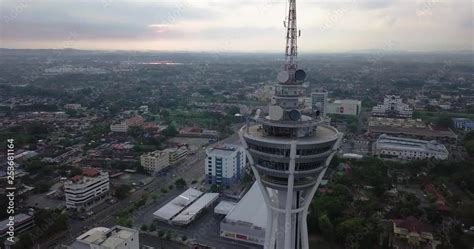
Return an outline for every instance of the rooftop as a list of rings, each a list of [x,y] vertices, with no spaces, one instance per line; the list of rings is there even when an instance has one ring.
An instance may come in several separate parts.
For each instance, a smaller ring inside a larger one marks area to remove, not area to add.
[[[218,144],[207,150],[207,153],[210,154],[220,156],[229,156],[233,154],[239,147],[240,146],[229,144]]]
[[[229,222],[246,223],[250,226],[256,226],[262,228],[266,228],[267,216],[267,212],[262,193],[259,184],[255,181],[252,186],[248,192],[244,196],[227,215],[224,221]]]
[[[333,141],[337,139],[338,135],[338,131],[334,128],[326,126],[321,125],[317,126],[315,134],[309,137],[298,138],[298,143],[301,144],[318,142],[321,143]],[[261,127],[258,123],[257,125],[251,125],[247,133],[246,127],[243,127],[244,132],[244,136],[249,136],[257,139],[274,143],[282,143],[287,144],[289,140],[293,140],[291,138],[279,137],[268,136],[264,136]]]
[[[412,216],[409,217],[403,220],[394,220],[394,224],[399,228],[403,228],[408,230],[408,232],[414,232],[418,233],[425,232],[432,232],[433,230],[432,226],[428,224],[426,224],[422,222],[416,218]]]
[[[226,215],[231,212],[233,208],[237,205],[237,203],[228,201],[222,201],[214,208],[214,212],[218,214],[222,214]]]
[[[107,248],[114,248],[121,244],[125,241],[129,240],[135,233],[139,233],[136,230],[124,227],[119,226],[115,226],[110,229],[103,227],[96,227],[91,229],[85,233],[79,236],[76,240],[84,243],[96,245],[100,245]]]
[[[15,225],[21,224],[22,223],[32,218],[32,216],[23,213],[19,213],[14,216],[14,221]],[[7,229],[7,224],[8,226],[9,219],[5,219],[5,220],[0,221],[0,231],[3,231]]]
[[[412,149],[427,151],[435,151],[439,152],[448,153],[448,152],[445,146],[441,144],[434,140],[430,141],[416,139],[404,138],[389,136],[384,134],[379,136],[376,143],[377,148],[385,148],[383,147],[397,148],[397,147],[401,149],[410,147]]]
[[[188,189],[178,196],[153,213],[153,215],[157,217],[158,218],[165,220],[169,220],[176,216],[177,215],[190,204],[198,198],[204,193],[200,191],[193,188],[190,188]]]
[[[172,219],[172,221],[178,222],[182,222],[187,223],[192,220],[194,216],[200,212],[203,209],[208,206],[212,203],[219,197],[219,193],[206,193],[199,198],[193,203],[185,209]]]

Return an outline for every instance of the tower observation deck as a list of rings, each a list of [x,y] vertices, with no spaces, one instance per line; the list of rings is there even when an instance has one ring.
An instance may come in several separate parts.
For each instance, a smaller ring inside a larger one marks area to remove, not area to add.
[[[239,133],[241,141],[244,146],[256,179],[262,190],[268,215],[267,220],[265,243],[265,249],[308,249],[307,214],[310,203],[327,168],[341,141],[342,134],[332,127],[323,124],[318,112],[303,115],[299,103],[299,98],[304,95],[303,85],[307,73],[297,67],[297,40],[300,33],[297,29],[296,16],[296,0],[289,0],[289,11],[285,23],[287,28],[286,33],[285,63],[281,72],[277,75],[278,82],[267,114],[257,115],[249,120]]]

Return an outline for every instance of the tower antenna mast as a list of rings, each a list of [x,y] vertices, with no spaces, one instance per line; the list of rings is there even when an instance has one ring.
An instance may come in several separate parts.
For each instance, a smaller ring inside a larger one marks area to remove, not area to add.
[[[289,0],[289,4],[287,22],[286,42],[285,57],[285,62],[284,69],[288,72],[290,76],[294,74],[297,69],[297,52],[298,54],[297,47],[298,32],[297,25],[296,4],[296,0]],[[294,82],[294,76],[292,80],[290,77],[290,82]]]

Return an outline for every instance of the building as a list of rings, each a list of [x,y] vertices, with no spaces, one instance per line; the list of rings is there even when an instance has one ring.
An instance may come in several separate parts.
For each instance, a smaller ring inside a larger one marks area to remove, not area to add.
[[[205,210],[211,206],[216,202],[219,197],[219,193],[205,193],[191,204],[187,207],[181,212],[173,218],[172,217],[171,223],[177,225],[187,225],[191,223],[193,221]]]
[[[306,73],[297,66],[297,46],[298,28],[296,24],[296,0],[289,0],[288,10],[285,63],[277,77],[279,83],[276,84],[273,98],[270,102],[268,115],[261,115],[259,111],[242,127],[239,133],[241,142],[245,149],[256,180],[259,185],[268,214],[268,218],[262,227],[266,228],[264,248],[281,249],[309,249],[307,222],[308,208],[321,180],[320,174],[326,171],[330,161],[338,149],[342,136],[335,128],[325,125],[321,117],[314,115],[304,115],[298,101],[305,93],[305,84]],[[254,202],[262,208],[261,202]],[[256,208],[248,211],[256,213]]]
[[[14,231],[16,236],[21,233],[29,230],[35,226],[33,225],[35,225],[33,216],[27,214],[21,213],[14,215]],[[2,238],[6,236],[10,226],[9,225],[10,220],[7,217],[7,219],[0,221],[0,238]]]
[[[144,124],[144,119],[143,117],[139,115],[136,115],[132,117],[127,119],[126,120],[119,123],[111,124],[110,126],[110,130],[113,132],[119,132],[124,133],[128,132],[129,127],[134,127],[143,126]]]
[[[350,115],[357,116],[360,114],[361,110],[361,101],[357,100],[343,99],[345,100],[336,100],[333,102],[328,104],[326,112],[329,114],[333,114]]]
[[[227,214],[220,224],[220,236],[230,239],[247,242],[260,245],[264,245],[267,220],[267,210],[265,206],[260,204],[265,202],[259,184],[255,182],[246,194],[242,198]]]
[[[154,151],[140,156],[140,160],[141,166],[143,166],[146,170],[152,174],[155,174],[162,170],[170,165],[169,154],[168,152],[164,151]]]
[[[125,120],[125,124],[126,124],[130,127],[132,127],[143,126],[144,122],[144,118],[143,117],[139,115],[136,115],[130,118]]]
[[[372,112],[372,116],[379,117],[391,117],[408,118],[412,117],[413,113],[413,109],[407,104],[403,103],[402,99],[398,96],[394,95],[387,95],[384,99],[384,103],[373,107]]]
[[[211,206],[218,200],[219,194],[217,193],[204,193],[194,188],[190,188],[185,191],[173,199],[157,210],[153,214],[155,219],[175,225],[187,225],[191,223],[196,217],[206,209]]]
[[[207,158],[205,161],[205,172],[206,178],[209,184],[214,184],[224,186],[229,186],[234,184],[240,181],[244,174],[246,159],[244,151],[242,147],[237,145],[226,144],[224,145],[220,144],[210,148],[206,150]]]
[[[169,163],[172,164],[176,163],[181,160],[187,157],[188,153],[188,149],[187,146],[179,146],[175,148],[169,148],[164,150],[165,153],[168,153],[169,157]]]
[[[71,110],[77,110],[81,109],[82,105],[81,107],[81,104],[67,104],[63,107],[66,109]]]
[[[140,248],[139,243],[139,233],[137,230],[125,227],[119,226],[115,226],[111,228],[99,227],[93,228],[76,238],[76,241],[71,244],[68,248],[73,249],[136,249]]]
[[[393,225],[393,231],[392,242],[393,248],[402,249],[435,249],[441,243],[434,239],[433,232],[433,228],[431,225],[423,223],[423,222],[412,216],[405,219],[395,220],[392,221]]]
[[[313,112],[315,112],[319,111],[321,117],[326,117],[328,104],[328,92],[315,92],[311,93],[311,103]]]
[[[91,167],[84,167],[82,170],[82,175],[78,175],[73,177],[64,183],[64,189],[66,201],[66,208],[70,209],[74,209],[79,211],[83,210],[87,210],[101,203],[110,196],[110,189],[109,176],[107,172],[103,172]]]
[[[464,118],[453,118],[454,127],[460,130],[469,131],[470,131],[474,130],[474,120],[472,120]]]
[[[414,119],[408,118],[404,119],[400,118],[374,117],[370,117],[368,127],[369,134],[374,136],[378,136],[384,134],[396,136],[406,136],[421,139],[431,140],[435,140],[452,143],[456,142],[458,136],[450,129],[446,129],[442,130],[438,129],[435,129],[429,125],[427,125],[419,119]]]
[[[430,141],[406,138],[402,138],[389,136],[384,134],[380,136],[374,144],[374,154],[383,158],[389,158],[405,160],[426,159],[430,159],[445,160],[448,158],[449,154],[445,146],[435,141]]]
[[[110,126],[110,130],[113,132],[118,132],[125,133],[127,132],[129,127],[126,123],[122,122],[123,123],[111,124]]]

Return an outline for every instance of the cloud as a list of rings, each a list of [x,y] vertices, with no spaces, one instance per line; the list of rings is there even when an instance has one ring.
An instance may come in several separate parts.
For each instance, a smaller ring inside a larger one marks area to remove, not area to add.
[[[284,33],[283,20],[285,16],[285,0],[241,0],[237,1],[223,0],[89,0],[72,1],[60,0],[1,0],[1,31],[2,47],[53,47],[61,41],[69,39],[73,33],[76,48],[96,48],[194,50],[224,49],[251,51],[280,51],[284,45]],[[299,42],[301,50],[324,51],[341,51],[382,48],[388,41],[396,41],[396,50],[441,50],[472,49],[473,37],[472,1],[466,0],[298,0],[298,23],[303,35]]]

